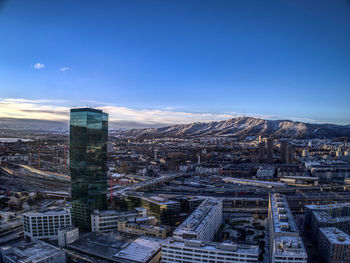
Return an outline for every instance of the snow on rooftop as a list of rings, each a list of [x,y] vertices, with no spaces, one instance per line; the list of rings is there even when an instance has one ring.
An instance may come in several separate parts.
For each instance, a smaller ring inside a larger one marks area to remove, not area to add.
[[[280,236],[275,238],[273,246],[273,252],[275,255],[282,256],[290,256],[307,257],[307,254],[301,238],[300,236]]]
[[[335,227],[326,227],[324,228],[319,228],[320,232],[333,244],[350,245],[350,236],[344,232],[339,229]]]
[[[207,222],[210,217],[221,203],[221,201],[212,198],[208,198],[203,201],[200,206],[198,206],[196,210],[179,225],[173,233],[173,234],[177,235],[181,235],[185,233],[198,233]]]
[[[145,237],[139,237],[133,242],[128,246],[113,256],[118,258],[125,259],[136,262],[148,262],[148,260],[152,258],[160,249],[162,240],[153,238]]]
[[[284,195],[282,195],[277,193],[275,194],[271,194],[270,196],[271,208],[274,231],[274,232],[285,233],[289,233],[289,235],[299,235],[299,233],[295,223],[287,201]]]
[[[53,254],[61,253],[61,250],[47,243],[40,241],[26,243],[23,241],[19,243],[18,243],[13,247],[11,249],[10,253],[6,253],[6,256],[16,262],[20,261],[20,260],[28,262],[35,262],[43,260],[46,258],[50,258]]]

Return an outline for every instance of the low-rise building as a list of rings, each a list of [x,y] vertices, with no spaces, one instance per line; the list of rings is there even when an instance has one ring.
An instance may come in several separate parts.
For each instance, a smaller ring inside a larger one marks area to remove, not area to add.
[[[57,240],[58,238],[58,230],[64,228],[68,227],[72,225],[71,219],[71,215],[69,210],[64,208],[50,208],[52,209],[47,209],[36,212],[29,212],[23,214],[24,229],[24,235],[32,240],[44,239]]]
[[[161,254],[161,245],[162,239],[159,239],[151,237],[135,237],[135,235],[129,235],[125,233],[111,233],[92,232],[88,233],[82,234],[78,240],[66,246],[66,248],[70,253],[73,258],[79,261],[79,256],[76,257],[77,253],[85,257],[89,257],[92,262],[106,261],[110,262],[127,263],[159,263]]]
[[[22,215],[19,213],[10,212],[6,212],[2,211],[0,214],[0,245],[5,244],[12,241],[23,237],[24,233],[23,228],[23,224]]]
[[[79,239],[79,229],[76,227],[71,226],[69,227],[68,227],[61,229],[58,230],[58,245],[61,246],[65,246]]]
[[[273,167],[259,167],[259,169],[257,171],[256,177],[258,178],[269,179],[273,179],[275,171],[275,168]]]
[[[139,223],[135,222],[131,222],[120,220],[118,223],[118,231],[137,235],[154,237],[163,239],[166,238],[167,232],[166,228],[162,226],[158,226],[154,225]]]
[[[91,214],[91,230],[94,231],[109,232],[118,230],[118,220],[123,219],[128,219],[141,217],[145,217],[147,214],[147,210],[143,208],[139,207],[141,208],[136,208],[132,211],[125,211],[123,212],[111,210],[107,210],[103,211],[95,210],[93,214]]]
[[[2,258],[2,263],[48,263],[46,262],[55,263],[66,263],[66,257],[64,251],[56,247],[42,241],[38,240],[39,241],[33,241],[28,243],[24,241],[15,244],[10,246],[5,246],[0,248],[0,254]]]

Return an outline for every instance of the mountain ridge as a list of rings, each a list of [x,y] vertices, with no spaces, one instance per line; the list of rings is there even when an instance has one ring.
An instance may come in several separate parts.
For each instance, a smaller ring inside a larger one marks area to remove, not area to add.
[[[208,136],[224,136],[242,138],[250,136],[267,136],[279,138],[283,137],[288,138],[327,138],[346,137],[350,138],[350,125],[322,124],[316,124],[287,120],[267,120],[250,117],[239,117],[226,120],[207,122],[198,122],[186,124],[181,124],[157,128],[132,129],[121,133],[125,136],[150,138],[155,137],[185,137]]]

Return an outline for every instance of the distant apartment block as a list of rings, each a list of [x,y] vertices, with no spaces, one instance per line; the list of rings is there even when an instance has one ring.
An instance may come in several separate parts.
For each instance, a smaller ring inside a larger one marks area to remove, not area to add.
[[[272,164],[273,162],[274,146],[273,142],[273,138],[268,138],[266,144],[267,147],[266,152],[266,159],[267,163]]]

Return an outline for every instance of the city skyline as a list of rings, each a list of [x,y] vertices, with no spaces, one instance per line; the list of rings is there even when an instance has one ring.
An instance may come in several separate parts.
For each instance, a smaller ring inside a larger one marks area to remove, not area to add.
[[[70,108],[92,106],[110,112],[111,121],[127,123],[129,127],[147,126],[151,127],[204,121],[223,120],[239,116],[249,116],[267,119],[287,119],[305,122],[320,123],[350,124],[349,107],[350,92],[348,85],[350,78],[350,4],[346,1],[309,1],[301,3],[283,0],[262,2],[256,1],[204,1],[168,2],[148,1],[146,5],[141,1],[98,4],[88,1],[71,3],[67,1],[51,2],[40,1],[23,3],[7,0],[0,7],[0,22],[5,27],[0,27],[0,34],[7,37],[0,44],[0,85],[1,89],[0,108],[0,118],[17,118],[68,121]]]

